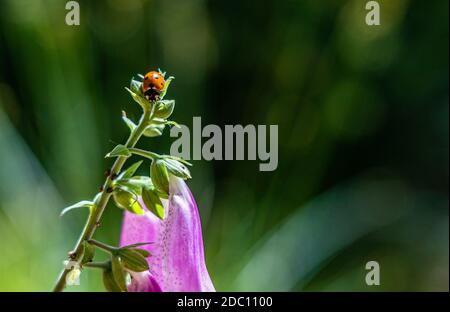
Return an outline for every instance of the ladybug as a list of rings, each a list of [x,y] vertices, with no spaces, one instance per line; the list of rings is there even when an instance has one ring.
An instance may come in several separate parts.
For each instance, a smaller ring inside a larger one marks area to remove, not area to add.
[[[161,73],[154,71],[149,71],[144,77],[144,79],[142,85],[142,89],[145,96],[148,100],[156,100],[163,89],[165,85],[165,82],[164,77]]]

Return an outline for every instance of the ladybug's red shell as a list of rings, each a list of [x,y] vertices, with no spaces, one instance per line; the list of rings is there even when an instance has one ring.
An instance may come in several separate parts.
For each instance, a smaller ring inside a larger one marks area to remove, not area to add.
[[[143,92],[145,93],[150,90],[154,90],[158,92],[160,92],[163,90],[165,83],[164,77],[158,72],[154,71],[150,71],[144,76],[143,85],[142,83]]]

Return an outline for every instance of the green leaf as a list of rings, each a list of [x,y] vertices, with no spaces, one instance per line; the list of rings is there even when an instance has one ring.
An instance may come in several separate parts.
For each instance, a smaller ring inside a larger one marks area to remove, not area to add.
[[[158,71],[164,78],[166,74],[166,72],[164,72],[159,68],[158,68]]]
[[[121,291],[127,291],[126,284],[125,276],[124,267],[119,257],[115,256],[111,257],[112,272],[114,279],[114,280]]]
[[[114,200],[116,204],[119,208],[125,209],[129,211],[138,215],[140,215],[143,213],[143,209],[139,203],[139,202],[136,195],[129,191],[126,191],[121,188],[114,190],[113,195]]]
[[[160,99],[163,99],[166,94],[169,87],[173,79],[176,79],[172,76],[171,76],[167,79],[166,79],[164,87],[161,93],[160,94]]]
[[[146,98],[141,95],[134,92],[128,88],[125,88],[131,95],[134,101],[138,103],[144,110],[148,110],[151,108],[151,104]]]
[[[152,124],[163,125],[168,121],[166,119],[156,118],[152,118],[151,121]]]
[[[143,162],[142,160],[133,164],[125,170],[119,175],[118,179],[122,179],[131,178],[142,163]]]
[[[154,214],[162,220],[163,218],[164,220],[164,208],[162,204],[161,200],[155,190],[144,188],[142,191],[142,198],[147,208]]]
[[[131,132],[132,131],[138,126],[135,123],[128,118],[125,111],[122,111],[122,119],[129,128]]]
[[[155,189],[155,190],[160,198],[163,199],[168,199],[169,195],[168,197],[169,194],[164,192],[157,189]]]
[[[189,162],[180,157],[173,156],[171,155],[163,155],[159,158],[168,158],[176,160],[183,164],[188,165],[186,166],[191,166],[193,165]]]
[[[117,252],[124,266],[128,269],[135,272],[141,272],[149,270],[149,267],[147,262],[144,256],[139,252],[134,249],[130,249],[124,248],[126,249],[121,249]]]
[[[158,118],[165,119],[169,118],[172,114],[174,110],[175,104],[175,100],[162,100],[158,102],[159,104],[156,109],[154,113],[154,116]]]
[[[131,156],[131,154],[127,147],[123,145],[119,144],[110,152],[107,154],[106,154],[105,158],[112,157],[124,156],[127,157]]]
[[[138,183],[133,182],[133,180],[129,179],[123,179],[115,181],[114,185],[114,189],[119,189],[130,193],[137,198],[141,193],[142,186]]]
[[[166,125],[170,125],[174,126],[178,128],[180,128],[180,126],[177,122],[168,120],[166,121],[165,122]]]
[[[141,90],[142,84],[142,82],[135,80],[134,77],[133,77],[130,82],[130,87],[131,91],[138,95],[141,95],[142,93],[142,88]]]
[[[172,174],[183,179],[190,179],[191,177],[190,172],[186,166],[179,161],[172,158],[167,157],[162,159],[168,171]]]
[[[94,257],[95,253],[95,247],[87,242],[88,241],[84,241],[83,244],[83,251],[84,249],[83,257],[81,262],[82,266],[84,264],[92,261]]]
[[[135,250],[137,252],[138,252],[145,258],[149,257],[151,255],[149,251],[143,249],[137,248],[132,249]]]
[[[141,156],[152,160],[155,159],[159,159],[161,156],[156,153],[140,149],[134,148],[130,148],[130,152],[133,154]]]
[[[103,283],[106,290],[110,292],[121,292],[121,290],[119,286],[117,284],[115,280],[111,269],[107,269],[109,270],[103,270]]]
[[[98,192],[95,196],[93,202],[94,204],[98,203],[98,202],[100,199],[103,193],[102,192]]]
[[[153,185],[151,181],[150,177],[144,176],[134,176],[134,177],[126,179],[122,179],[123,183],[126,185],[131,185],[134,187],[141,189],[144,187],[150,187]],[[140,195],[140,190],[139,193]]]
[[[153,125],[155,124],[147,126],[143,133],[144,136],[149,137],[154,137],[161,136],[163,132],[165,126],[164,124],[158,125]]]
[[[133,248],[146,245],[153,244],[153,242],[140,242],[142,243],[137,243],[124,246],[121,247],[121,249],[128,248]]]
[[[150,169],[152,181],[155,187],[161,191],[162,191],[167,194],[169,193],[169,175],[166,167],[163,161],[159,159],[157,160],[153,160],[152,164]]]
[[[77,203],[68,207],[64,208],[60,214],[61,217],[68,212],[74,209],[83,208],[91,208],[94,204],[94,202],[90,201],[81,201]]]

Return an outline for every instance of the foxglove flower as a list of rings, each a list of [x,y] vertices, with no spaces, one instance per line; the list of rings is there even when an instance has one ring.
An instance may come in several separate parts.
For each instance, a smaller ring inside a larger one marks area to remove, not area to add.
[[[158,283],[155,278],[151,275],[149,271],[144,271],[146,272],[133,272],[131,273],[132,277],[132,281],[130,285],[128,287],[128,291],[133,292],[162,292],[162,291]]]
[[[205,263],[201,226],[197,205],[189,189],[183,179],[171,175],[169,189],[169,198],[163,202],[166,217],[162,220],[157,217],[146,208],[141,216],[126,211],[122,227],[121,246],[144,242],[151,242],[153,243],[139,247],[147,250],[152,254],[147,259],[151,271],[138,273],[132,272],[132,283],[128,286],[129,291],[146,291],[151,292],[158,291],[171,292],[184,291],[188,292],[215,291]],[[145,207],[144,203],[140,200],[141,205]]]

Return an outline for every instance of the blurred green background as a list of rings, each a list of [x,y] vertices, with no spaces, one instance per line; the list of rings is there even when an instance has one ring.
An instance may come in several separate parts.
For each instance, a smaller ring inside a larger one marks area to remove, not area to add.
[[[124,141],[129,131],[119,118],[123,108],[133,119],[139,118],[139,109],[124,89],[132,76],[159,67],[176,77],[168,96],[178,101],[173,119],[190,127],[194,116],[201,116],[203,124],[279,124],[279,166],[275,172],[259,172],[257,161],[194,161],[190,186],[198,202],[202,219],[207,265],[217,290],[422,291],[449,289],[448,166],[449,155],[448,40],[448,1],[381,0],[381,26],[369,27],[365,24],[365,1],[211,1],[199,0],[148,1],[128,0],[81,1],[81,26],[65,25],[65,0],[0,0],[0,291],[50,291],[68,251],[73,247],[87,215],[80,210],[59,219],[60,209],[79,200],[92,198],[103,181],[103,172],[112,163],[103,156],[117,143]],[[110,204],[95,238],[117,245],[122,212]],[[71,287],[69,291],[104,290],[98,272],[85,270],[79,287]],[[381,268],[381,286],[370,287],[365,284],[365,262],[377,260]],[[162,138],[141,140],[140,146],[159,152],[168,152],[172,141],[167,132]]]

